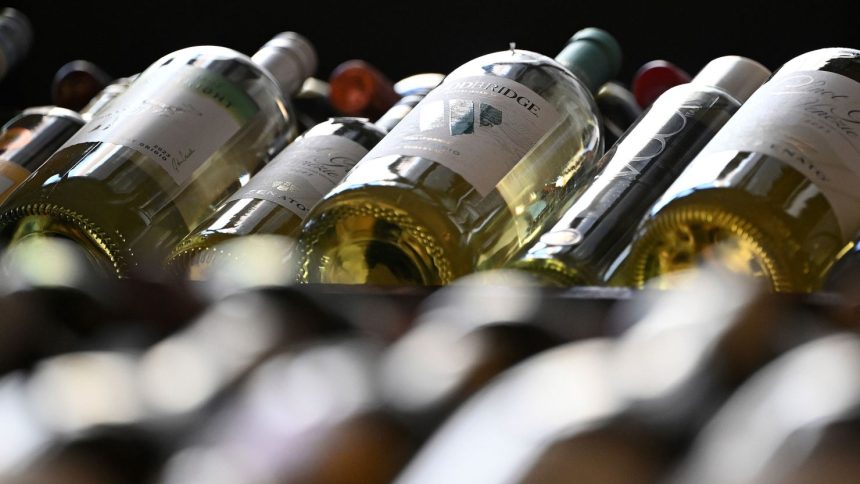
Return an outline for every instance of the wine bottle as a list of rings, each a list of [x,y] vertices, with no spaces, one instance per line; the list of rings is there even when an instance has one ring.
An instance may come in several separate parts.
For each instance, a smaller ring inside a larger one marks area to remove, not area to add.
[[[306,131],[318,124],[324,122],[330,118],[338,116],[329,99],[330,87],[328,83],[324,81],[313,77],[306,79],[298,93],[294,96],[293,101],[300,130],[302,132]]]
[[[532,52],[513,49],[482,56],[456,69],[399,124],[309,215],[299,239],[300,281],[308,282],[399,284],[443,284],[472,271],[480,263],[502,262],[544,229],[569,198],[592,177],[603,149],[599,117],[590,90],[596,90],[618,70],[621,50],[610,35],[596,28],[579,31],[555,60]]]
[[[85,124],[83,118],[76,112],[58,107],[47,106],[28,108],[5,124],[0,132],[0,203],[2,203],[38,168]]]
[[[602,116],[605,140],[606,148],[613,146],[622,136],[642,115],[642,110],[637,103],[632,93],[619,83],[611,81],[605,84],[597,91],[595,98],[598,108]]]
[[[2,235],[16,241],[39,236],[68,237],[85,247],[95,263],[107,272],[123,277],[131,271],[149,268],[177,243],[257,170],[266,158],[269,145],[281,135],[295,129],[295,119],[288,113],[286,96],[296,91],[315,68],[316,58],[311,44],[295,33],[278,34],[251,58],[230,49],[210,46],[185,48],[163,57],[143,72],[127,91],[114,100],[49,159],[10,200],[1,214]]]
[[[673,88],[660,97],[647,112],[604,157],[599,177],[564,215],[558,223],[512,263],[511,267],[527,270],[540,275],[547,282],[563,285],[601,285],[607,282],[634,238],[636,226],[651,206],[704,146],[730,118],[740,106],[771,75],[768,70],[756,62],[742,57],[728,56],[710,61],[690,83]]]
[[[88,101],[87,103],[80,111],[81,116],[86,122],[90,122],[94,116],[101,112],[110,102],[121,94],[127,91],[132,82],[137,78],[139,74],[135,74],[131,76],[116,79],[106,86]]]
[[[665,92],[673,87],[690,82],[691,78],[687,72],[670,62],[663,60],[655,60],[646,63],[638,69],[634,76],[632,83],[632,90],[636,100],[643,109],[648,107]]]
[[[6,7],[0,13],[0,80],[28,54],[33,41],[33,31],[30,21],[26,15],[14,8]]]
[[[430,85],[423,90],[405,98],[380,119],[381,125],[375,126],[364,118],[333,118],[312,128],[287,147],[193,232],[177,245],[167,262],[175,271],[186,275],[193,280],[204,280],[216,259],[238,256],[223,243],[240,237],[255,234],[272,234],[289,237],[294,236],[311,208],[345,176],[348,171],[382,139],[386,132],[399,122],[434,86]]]
[[[372,65],[364,61],[355,59],[341,63],[333,70],[329,78],[330,92],[330,101],[333,107],[344,115],[365,117],[375,120],[393,106],[400,96],[394,91],[392,83],[385,75]]]
[[[751,98],[699,154],[655,206],[637,236],[620,281],[637,287],[654,278],[657,285],[671,285],[672,272],[694,268],[703,260],[717,261],[733,269],[768,279],[775,291],[813,291],[820,286],[829,268],[842,252],[848,250],[860,227],[860,197],[855,189],[860,181],[860,133],[855,115],[860,109],[860,51],[843,48],[828,48],[807,52],[787,62]]]
[[[56,106],[78,111],[84,108],[90,100],[112,82],[112,77],[99,67],[91,62],[83,60],[76,60],[65,64],[57,71],[52,82],[51,91],[52,102]]]

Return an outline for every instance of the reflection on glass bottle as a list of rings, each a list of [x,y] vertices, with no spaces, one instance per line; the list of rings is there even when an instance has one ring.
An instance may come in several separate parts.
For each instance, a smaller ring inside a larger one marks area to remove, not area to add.
[[[85,247],[97,266],[119,276],[156,265],[179,240],[208,215],[262,165],[270,145],[285,132],[296,131],[295,120],[288,116],[285,97],[296,91],[315,68],[316,58],[311,44],[295,33],[278,34],[251,58],[223,47],[192,47],[169,54],[155,63],[61,148],[30,178],[26,186],[10,199],[0,217],[4,236],[15,241],[30,237],[55,236],[70,238]]]
[[[690,83],[668,90],[605,156],[601,163],[603,168],[598,177],[552,229],[541,236],[537,242],[509,265],[538,274],[547,282],[563,285],[602,285],[609,281],[633,239],[636,227],[652,205],[703,147],[771,73],[757,62],[741,57],[729,56],[712,60]]]
[[[608,33],[588,28],[575,36],[555,61],[540,54],[513,49],[480,57],[454,70],[310,213],[300,235],[300,280],[309,282],[400,284],[443,284],[474,270],[478,264],[501,264],[557,217],[559,209],[593,177],[602,148],[599,119],[590,90],[595,90],[618,71],[621,50]]]
[[[670,286],[675,272],[694,268],[703,261],[717,261],[734,270],[766,278],[775,291],[810,291],[818,289],[833,262],[851,247],[860,227],[860,196],[855,188],[860,184],[860,133],[853,118],[860,108],[860,50],[831,48],[807,52],[787,62],[761,87],[692,162],[658,202],[638,234],[620,282],[637,287],[652,279],[657,285]]]

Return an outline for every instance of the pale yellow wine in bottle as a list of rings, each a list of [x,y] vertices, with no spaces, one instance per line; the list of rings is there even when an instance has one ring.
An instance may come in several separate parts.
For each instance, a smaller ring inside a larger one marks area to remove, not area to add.
[[[127,89],[103,109],[49,159],[4,205],[0,218],[3,236],[15,242],[31,237],[67,237],[84,247],[94,263],[106,271],[122,277],[133,271],[153,267],[185,235],[260,168],[268,156],[268,149],[276,139],[296,134],[295,120],[289,115],[287,99],[315,69],[316,57],[311,45],[298,34],[284,33],[273,38],[251,58],[228,48],[209,46],[186,48],[167,55],[145,70]]]
[[[787,62],[761,87],[691,163],[646,220],[616,282],[639,286],[654,278],[654,285],[670,286],[675,272],[691,269],[705,261],[716,261],[736,271],[766,278],[775,291],[812,291],[818,289],[832,264],[845,251],[849,250],[860,226],[860,50],[831,48],[807,52]]]
[[[475,269],[480,264],[498,266],[552,222],[568,200],[592,178],[603,150],[599,116],[591,93],[618,71],[621,51],[612,36],[598,29],[585,29],[574,36],[556,60],[528,51],[512,49],[480,57],[456,69],[371,151],[340,184],[311,211],[299,237],[299,280],[308,282],[394,284],[444,284]]]

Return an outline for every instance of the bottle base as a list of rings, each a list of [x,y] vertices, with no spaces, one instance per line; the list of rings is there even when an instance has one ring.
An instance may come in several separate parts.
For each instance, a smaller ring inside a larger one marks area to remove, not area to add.
[[[629,283],[635,287],[642,287],[647,284],[662,288],[671,288],[675,279],[672,275],[695,268],[706,263],[715,263],[735,272],[767,280],[775,292],[809,291],[813,289],[790,275],[789,266],[772,248],[777,244],[758,229],[759,225],[739,214],[710,206],[685,206],[668,210],[654,218],[648,225],[647,231],[634,245],[627,270]]]
[[[124,277],[127,272],[127,262],[120,252],[119,246],[113,238],[103,231],[93,222],[77,212],[51,204],[33,204],[18,207],[4,214],[4,220],[0,221],[8,230],[12,230],[10,244],[38,237],[56,237],[70,240],[82,247],[92,263],[103,272],[118,277]]]
[[[314,282],[352,284],[409,285],[438,285],[450,283],[455,276],[444,250],[428,229],[405,211],[390,206],[350,201],[321,212],[306,225],[299,240],[299,251],[300,257],[299,278],[300,282]]]

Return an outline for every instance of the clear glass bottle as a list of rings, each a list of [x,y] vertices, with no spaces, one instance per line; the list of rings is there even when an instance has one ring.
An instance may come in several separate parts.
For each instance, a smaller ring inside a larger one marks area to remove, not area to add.
[[[673,273],[694,268],[703,261],[716,262],[737,271],[765,278],[775,291],[812,291],[819,288],[829,268],[842,252],[849,250],[860,226],[860,127],[860,50],[842,48],[828,48],[807,52],[787,62],[760,88],[693,161],[659,201],[641,229],[618,282],[638,287],[650,280],[657,286],[672,286]]]
[[[664,93],[605,156],[601,163],[603,169],[595,181],[563,216],[559,222],[526,251],[509,265],[539,275],[545,282],[564,286],[577,285],[602,285],[607,282],[628,250],[640,221],[647,215],[649,209],[697,154],[714,136],[749,97],[770,75],[770,71],[756,62],[742,57],[728,56],[710,61],[690,83],[675,87]]]
[[[611,77],[620,65],[620,48],[610,35],[597,29],[587,29],[577,34],[555,60],[532,52],[513,49],[482,56],[457,68],[404,119],[309,215],[299,239],[299,279],[304,282],[398,284],[444,284],[475,269],[479,264],[501,264],[552,222],[567,201],[592,178],[603,150],[599,116],[591,93]]]
[[[175,248],[167,262],[173,272],[182,274],[193,280],[207,280],[212,266],[218,258],[239,257],[227,242],[243,236],[269,234],[294,238],[311,208],[327,193],[339,183],[352,167],[376,145],[441,79],[437,78],[434,83],[405,97],[384,115],[376,126],[365,118],[338,117],[319,124],[309,130],[288,146]]]
[[[126,92],[115,99],[51,157],[7,203],[0,216],[3,236],[14,242],[31,237],[52,236],[70,238],[84,247],[98,266],[121,277],[132,271],[148,269],[165,257],[167,252],[247,180],[267,159],[269,146],[285,133],[295,130],[295,121],[288,113],[287,96],[296,91],[317,66],[313,47],[302,37],[291,32],[277,35],[251,58],[228,48],[210,46],[190,47],[167,55],[145,70]]]
[[[133,74],[135,75],[116,79],[99,92],[80,110],[80,114],[86,122],[91,121],[95,115],[103,109],[114,99],[127,90],[131,84],[140,74]]]
[[[28,108],[5,124],[0,132],[0,205],[4,202],[12,193],[62,145],[84,125],[84,121],[78,113],[61,107],[47,106]]]

